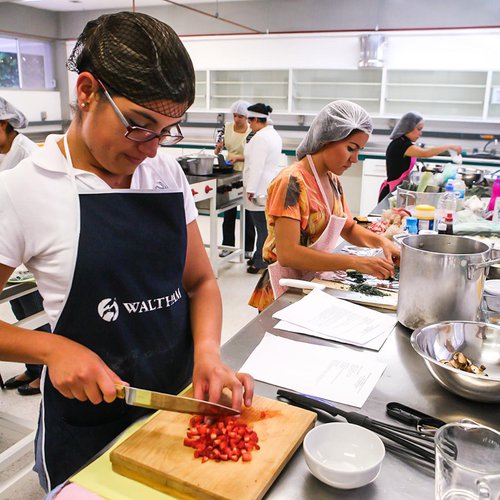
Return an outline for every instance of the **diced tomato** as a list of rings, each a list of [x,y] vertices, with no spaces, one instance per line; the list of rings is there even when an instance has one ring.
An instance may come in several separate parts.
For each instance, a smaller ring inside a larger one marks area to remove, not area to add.
[[[184,440],[184,445],[195,449],[194,454],[194,458],[201,458],[202,464],[210,459],[217,462],[231,460],[237,462],[241,456],[243,462],[248,462],[252,460],[251,451],[260,449],[258,443],[258,437],[252,426],[248,425],[239,418],[227,417],[217,419],[198,416],[193,416],[190,420],[190,425],[187,431],[187,436]]]

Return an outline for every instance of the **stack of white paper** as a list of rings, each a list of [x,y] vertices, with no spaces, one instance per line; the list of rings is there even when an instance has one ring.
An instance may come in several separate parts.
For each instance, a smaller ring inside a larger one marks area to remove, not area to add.
[[[340,347],[331,347],[305,343],[286,339],[266,333],[263,339],[250,356],[239,371],[251,373],[254,378],[263,382],[360,408],[368,397],[385,369],[386,365],[373,360],[373,354],[354,352],[348,349]]]
[[[273,317],[282,320],[274,327],[281,329],[346,343],[374,350],[379,350],[396,324],[396,318],[334,297],[317,288],[297,302],[275,313]]]

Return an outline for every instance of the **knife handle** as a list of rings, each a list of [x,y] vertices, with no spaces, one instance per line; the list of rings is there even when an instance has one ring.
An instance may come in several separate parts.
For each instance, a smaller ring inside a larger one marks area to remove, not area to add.
[[[325,285],[304,280],[285,278],[278,279],[281,286],[285,286],[289,287],[307,289],[325,289],[326,287]]]
[[[125,399],[126,394],[125,393],[125,388],[123,385],[119,384],[115,384],[116,392],[116,397],[121,399]]]

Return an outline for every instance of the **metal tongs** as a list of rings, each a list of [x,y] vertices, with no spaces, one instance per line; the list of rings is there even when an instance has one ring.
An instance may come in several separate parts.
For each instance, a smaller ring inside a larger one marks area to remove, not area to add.
[[[358,412],[341,410],[326,400],[316,397],[283,389],[277,389],[278,399],[284,398],[288,402],[306,409],[313,411],[322,417],[330,421],[339,416],[345,418],[347,422],[362,426],[376,433],[385,439],[384,443],[389,450],[402,454],[433,465],[435,461],[434,441],[433,437],[420,431],[385,423],[371,418]]]

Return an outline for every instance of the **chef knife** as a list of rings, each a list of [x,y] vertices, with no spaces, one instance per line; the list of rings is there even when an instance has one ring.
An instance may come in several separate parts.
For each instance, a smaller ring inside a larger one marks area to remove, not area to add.
[[[116,384],[117,397],[125,400],[126,404],[135,406],[183,413],[196,414],[218,417],[225,416],[237,415],[241,412],[230,407],[219,404],[181,396],[177,396]]]

